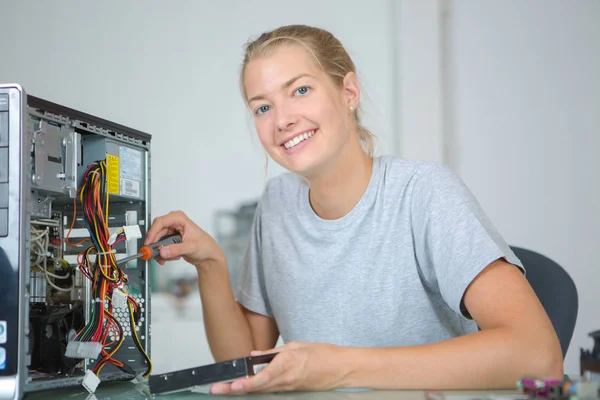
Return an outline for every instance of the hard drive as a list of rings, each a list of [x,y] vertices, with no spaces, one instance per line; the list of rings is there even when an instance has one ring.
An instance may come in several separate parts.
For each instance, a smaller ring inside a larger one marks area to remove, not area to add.
[[[149,376],[149,386],[151,394],[165,394],[183,391],[190,391],[208,393],[212,384],[223,382],[230,382],[236,379],[255,375],[269,363],[274,358],[277,353],[263,355],[244,357],[202,366]]]

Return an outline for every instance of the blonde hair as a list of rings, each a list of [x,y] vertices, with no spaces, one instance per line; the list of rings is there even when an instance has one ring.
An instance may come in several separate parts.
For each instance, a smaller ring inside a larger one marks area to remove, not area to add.
[[[287,25],[264,33],[254,40],[249,41],[245,46],[245,53],[240,75],[240,88],[245,102],[247,98],[244,82],[244,76],[247,65],[254,58],[269,55],[281,45],[300,44],[312,55],[320,67],[330,78],[337,87],[342,88],[343,80],[347,73],[351,72],[356,73],[356,68],[352,60],[339,40],[332,34],[324,29],[303,25]],[[369,156],[373,156],[374,148],[374,135],[362,125],[358,108],[353,111],[354,119],[362,148]]]

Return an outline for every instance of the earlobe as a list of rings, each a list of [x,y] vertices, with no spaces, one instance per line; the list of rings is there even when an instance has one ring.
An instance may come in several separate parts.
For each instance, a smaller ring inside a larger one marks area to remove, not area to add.
[[[345,96],[351,111],[357,107],[359,101],[360,95],[360,91],[359,86],[357,80],[356,74],[352,72],[348,72],[344,78],[343,83]]]

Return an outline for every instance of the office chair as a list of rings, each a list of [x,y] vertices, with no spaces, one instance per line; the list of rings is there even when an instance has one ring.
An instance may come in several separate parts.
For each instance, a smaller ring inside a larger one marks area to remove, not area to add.
[[[526,277],[539,299],[553,325],[559,339],[564,359],[570,344],[576,323],[578,311],[578,293],[574,282],[568,274],[559,264],[545,256],[527,249],[511,246],[514,253],[521,261],[526,270]]]

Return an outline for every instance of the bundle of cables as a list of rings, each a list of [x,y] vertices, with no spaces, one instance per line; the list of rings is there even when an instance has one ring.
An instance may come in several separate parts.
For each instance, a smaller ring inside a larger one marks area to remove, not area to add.
[[[124,229],[119,231],[111,237],[108,224],[109,206],[109,194],[107,188],[107,165],[104,159],[91,164],[84,175],[82,184],[77,194],[84,213],[83,222],[90,235],[92,245],[78,255],[78,266],[82,274],[92,282],[92,306],[89,322],[77,334],[68,346],[72,346],[69,354],[87,358],[100,358],[91,370],[97,376],[107,363],[112,364],[129,374],[135,375],[135,371],[128,365],[114,358],[125,339],[124,329],[114,315],[114,305],[119,300],[119,307],[126,307],[131,325],[131,335],[136,346],[146,360],[147,370],[141,375],[145,380],[151,374],[152,366],[151,361],[140,342],[137,331],[141,315],[141,308],[132,297],[128,295],[124,285],[127,281],[127,275],[119,268],[113,247],[126,239]],[[69,245],[68,237],[76,219],[76,200],[75,198],[74,213],[70,230],[66,240]]]
[[[44,276],[48,284],[55,290],[61,292],[70,292],[74,287],[74,282],[73,280],[70,287],[59,287],[52,281],[57,280],[66,280],[71,276],[69,263],[63,259],[59,262],[65,274],[60,275],[50,272],[47,260],[53,256],[49,251],[50,238],[49,227],[58,227],[58,221],[49,219],[40,219],[31,221],[31,226],[30,251],[31,257],[30,264],[34,272],[41,272]],[[38,227],[40,224],[42,227]]]

